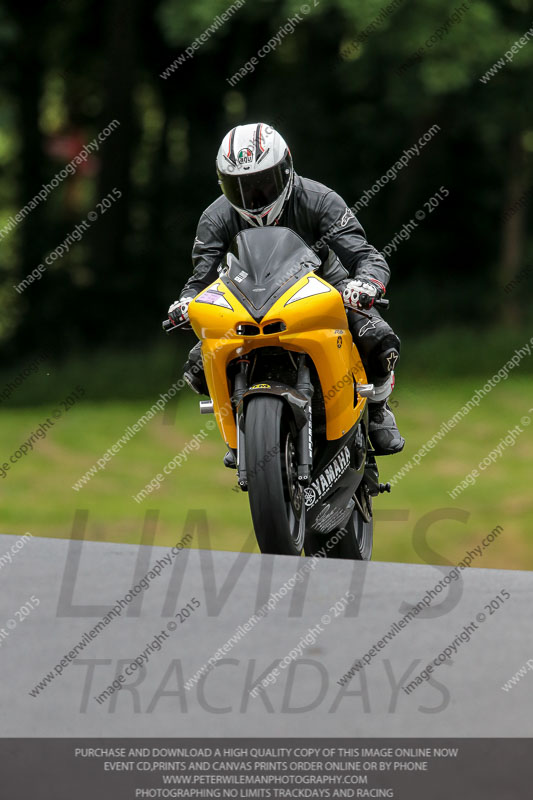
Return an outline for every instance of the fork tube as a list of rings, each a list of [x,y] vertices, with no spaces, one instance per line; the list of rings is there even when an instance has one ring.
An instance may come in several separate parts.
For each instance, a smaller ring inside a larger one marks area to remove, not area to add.
[[[299,361],[297,383],[295,388],[300,392],[308,399],[307,414],[307,421],[298,433],[298,481],[308,486],[311,481],[311,477],[313,457],[312,407],[311,403],[314,391],[310,376],[310,372],[306,362],[306,358],[305,354],[300,354]]]
[[[234,387],[233,401],[237,410],[236,418],[237,436],[237,464],[238,484],[244,491],[247,487],[247,477],[245,455],[244,416],[242,412],[242,398],[248,387],[248,383],[247,376],[250,363],[247,358],[243,358],[240,362],[240,371],[236,374]]]

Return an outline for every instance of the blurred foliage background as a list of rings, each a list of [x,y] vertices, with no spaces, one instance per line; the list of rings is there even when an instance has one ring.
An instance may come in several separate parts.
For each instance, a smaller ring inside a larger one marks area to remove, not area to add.
[[[434,433],[452,403],[463,404],[474,390],[530,337],[533,276],[532,193],[533,116],[532,112],[533,40],[526,44],[486,83],[479,80],[533,24],[531,0],[469,0],[460,6],[441,0],[308,0],[248,0],[211,34],[192,57],[168,69],[230,4],[227,0],[75,0],[28,5],[5,0],[0,9],[0,389],[39,353],[47,352],[46,365],[1,403],[4,458],[80,380],[92,406],[69,411],[69,428],[50,436],[3,481],[5,523],[19,531],[28,512],[20,500],[35,493],[40,474],[48,470],[45,487],[55,474],[57,494],[46,488],[44,518],[35,504],[31,516],[46,535],[69,535],[65,511],[80,501],[69,486],[146,406],[123,403],[154,398],[178,377],[183,353],[194,341],[162,339],[159,323],[191,271],[190,251],[200,213],[219,193],[214,166],[217,147],[224,133],[235,124],[260,120],[275,125],[290,144],[297,172],[333,187],[351,207],[433,124],[442,130],[358,214],[370,241],[380,250],[443,185],[451,192],[391,256],[390,321],[405,341],[399,379],[417,395],[400,403],[412,435],[405,458]],[[471,455],[447,477],[451,489],[505,432],[501,416],[506,402],[524,414],[532,359],[523,359],[514,396],[514,376],[495,390],[479,430],[465,421],[454,442]],[[14,289],[115,188],[123,194],[72,247],[21,294]],[[9,222],[77,153],[115,119],[120,123],[89,159],[13,227]],[[135,480],[120,492],[136,493],[175,450],[166,427],[153,436],[144,470],[134,461]],[[293,33],[232,88],[228,81],[295,14],[301,15]],[[415,473],[400,484],[398,502],[446,504],[445,495],[420,486],[420,497],[409,494],[423,476]],[[524,536],[532,521],[531,499],[489,515],[479,530],[499,524],[509,512],[520,516],[518,536]],[[190,399],[179,401],[177,428],[196,430]],[[113,492],[109,480],[101,489],[101,524],[111,512],[108,501]],[[184,508],[204,503],[187,480]],[[487,487],[498,488],[488,475],[478,507],[487,512]],[[401,546],[379,556],[417,559]],[[422,378],[444,393],[424,395]],[[142,515],[134,503],[129,537]],[[521,472],[527,480],[530,448],[524,452]],[[511,492],[519,477],[504,470]],[[221,445],[211,456],[218,476]],[[425,415],[430,401],[439,409],[438,417]],[[170,506],[166,516],[168,536],[174,528]],[[424,481],[437,480],[437,471],[424,471]]]

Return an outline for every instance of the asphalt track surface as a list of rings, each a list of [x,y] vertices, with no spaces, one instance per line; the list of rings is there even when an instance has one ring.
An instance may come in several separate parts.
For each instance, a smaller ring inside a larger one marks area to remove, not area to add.
[[[318,560],[310,570],[311,559],[183,549],[120,614],[105,627],[57,673],[55,666],[135,583],[170,552],[167,548],[32,538],[8,562],[1,560],[19,537],[0,535],[0,583],[1,737],[140,736],[344,736],[391,737],[397,736],[532,737],[533,671],[527,673],[508,693],[501,688],[533,655],[532,621],[533,573],[479,569],[466,570],[434,599],[435,610],[421,613],[397,632],[343,688],[336,682],[415,604],[444,578],[451,568],[389,563]],[[279,593],[273,609],[232,645],[217,666],[188,691],[184,685],[275,591]],[[487,616],[447,662],[408,695],[403,688],[480,614]],[[255,680],[272,669],[294,649],[314,626],[316,638],[281,669],[276,681],[256,697],[249,696]],[[158,635],[162,648],[148,653],[149,661],[100,704],[96,699]],[[280,588],[308,564],[308,579],[281,595]],[[355,598],[337,617],[332,606],[347,592]],[[51,671],[56,675],[34,698],[29,693]],[[505,590],[504,599],[491,614],[490,601]],[[190,616],[173,616],[189,604]]]

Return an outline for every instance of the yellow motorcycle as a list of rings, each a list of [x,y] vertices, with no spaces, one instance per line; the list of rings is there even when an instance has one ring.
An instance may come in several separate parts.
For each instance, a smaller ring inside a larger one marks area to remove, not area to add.
[[[295,232],[282,227],[263,227],[239,232],[219,269],[219,277],[189,303],[190,324],[202,343],[203,362],[210,400],[200,402],[201,413],[214,413],[222,438],[236,457],[238,487],[248,494],[255,534],[261,553],[296,555],[321,553],[330,557],[370,560],[373,540],[372,498],[391,486],[380,484],[375,458],[369,446],[367,398],[373,393],[348,327],[346,311],[339,291],[316,274],[321,265],[319,258]],[[174,329],[169,321],[162,324],[165,330]]]

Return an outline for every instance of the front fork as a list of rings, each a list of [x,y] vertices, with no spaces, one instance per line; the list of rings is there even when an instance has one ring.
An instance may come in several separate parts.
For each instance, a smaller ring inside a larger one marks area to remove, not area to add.
[[[237,464],[238,484],[242,491],[247,491],[247,472],[245,454],[244,414],[243,413],[244,405],[242,402],[243,397],[248,387],[248,374],[250,363],[249,358],[242,358],[239,362],[240,369],[235,376],[232,400],[237,411],[236,417],[237,439]]]
[[[314,391],[310,376],[310,371],[306,363],[306,355],[302,353],[299,357],[296,388],[308,401],[306,422],[298,433],[297,442],[298,468],[298,482],[303,485],[309,486],[311,479],[313,456],[312,399]],[[247,468],[245,456],[245,448],[244,419],[242,399],[248,387],[248,375],[250,363],[249,358],[242,358],[239,362],[239,370],[235,376],[232,400],[237,412],[236,420],[237,434],[237,464],[238,484],[243,491],[247,491]]]
[[[300,484],[307,486],[311,483],[311,479],[313,459],[313,438],[312,415],[312,399],[314,391],[310,376],[310,372],[306,362],[306,358],[305,354],[300,354],[298,362],[298,371],[296,389],[308,400],[307,413],[307,421],[298,433],[297,451],[298,455],[298,460],[297,479]]]

